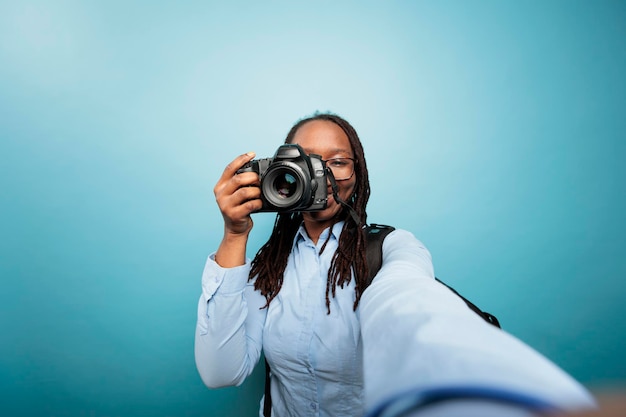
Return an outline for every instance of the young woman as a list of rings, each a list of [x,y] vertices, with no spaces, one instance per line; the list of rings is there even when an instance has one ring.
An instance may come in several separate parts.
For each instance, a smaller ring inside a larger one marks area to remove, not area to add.
[[[498,342],[508,350],[487,371],[480,374],[479,387],[489,386],[491,373],[498,388],[515,390],[527,385],[526,395],[535,396],[537,380],[553,385],[546,400],[577,406],[592,404],[586,392],[565,374],[546,362],[535,352],[507,334],[486,324],[467,308],[463,302],[435,281],[430,253],[410,232],[397,229],[384,240],[382,268],[367,291],[363,291],[367,270],[363,226],[367,222],[366,207],[370,192],[367,167],[362,146],[356,131],[347,121],[333,114],[316,114],[297,123],[289,132],[285,142],[299,145],[306,153],[319,155],[333,173],[337,186],[334,192],[329,182],[327,207],[322,211],[279,213],[271,236],[251,263],[245,256],[248,237],[253,225],[251,214],[262,207],[259,177],[255,172],[236,172],[255,157],[254,153],[241,154],[227,166],[213,190],[224,221],[224,236],[216,252],[209,256],[202,278],[202,294],[199,301],[195,349],[196,364],[205,385],[214,388],[241,384],[253,370],[263,352],[271,368],[271,416],[362,416],[368,411],[378,413],[400,395],[453,386],[457,388],[471,384],[473,369],[485,369],[483,350],[498,351]],[[513,357],[540,367],[541,378],[520,385],[516,371],[498,367]],[[455,333],[471,334],[460,344]],[[451,368],[449,360],[458,364],[461,359],[469,364]],[[437,323],[434,335],[430,323]]]

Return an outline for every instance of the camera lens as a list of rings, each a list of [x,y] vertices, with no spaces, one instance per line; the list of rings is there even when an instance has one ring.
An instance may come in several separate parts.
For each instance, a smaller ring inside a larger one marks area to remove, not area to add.
[[[297,187],[297,181],[295,177],[289,173],[285,172],[275,178],[273,182],[273,187],[276,194],[278,196],[281,198],[289,198],[293,196],[296,191]]]
[[[283,211],[295,209],[302,205],[304,196],[311,194],[309,183],[303,170],[296,164],[289,162],[274,163],[267,171],[263,177],[261,182],[262,194],[269,205],[279,211]]]

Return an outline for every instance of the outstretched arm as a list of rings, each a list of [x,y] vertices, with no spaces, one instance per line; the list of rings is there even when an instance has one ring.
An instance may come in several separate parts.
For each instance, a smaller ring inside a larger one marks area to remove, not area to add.
[[[511,401],[527,401],[526,406],[539,408],[570,409],[593,407],[594,402],[589,393],[572,378],[543,356],[513,336],[487,323],[469,309],[461,299],[435,280],[430,255],[427,249],[408,232],[397,230],[388,236],[383,245],[383,267],[363,295],[360,308],[364,355],[365,396],[370,416],[397,401],[415,401],[414,407],[436,398],[464,396],[501,404]]]

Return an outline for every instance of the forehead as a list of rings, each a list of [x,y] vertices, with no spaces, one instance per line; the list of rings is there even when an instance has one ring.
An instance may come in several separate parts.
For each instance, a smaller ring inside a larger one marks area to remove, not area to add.
[[[308,153],[320,154],[324,159],[335,155],[352,155],[352,150],[349,139],[343,129],[333,122],[324,120],[316,120],[305,123],[297,130],[293,138],[292,143],[298,144]]]

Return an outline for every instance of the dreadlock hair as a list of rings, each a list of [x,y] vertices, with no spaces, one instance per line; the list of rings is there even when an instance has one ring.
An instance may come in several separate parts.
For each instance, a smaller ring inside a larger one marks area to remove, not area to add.
[[[335,298],[337,285],[341,287],[350,282],[353,272],[356,280],[354,310],[358,306],[368,272],[364,226],[367,220],[366,207],[370,194],[369,178],[362,144],[354,128],[344,119],[331,113],[317,113],[299,121],[291,128],[284,143],[291,143],[298,129],[306,123],[319,120],[332,122],[339,126],[347,135],[356,161],[355,166],[356,183],[353,193],[345,203],[354,210],[359,220],[358,224],[347,212],[347,207],[343,208],[336,221],[345,220],[336,251],[332,259],[328,274],[326,292],[326,301],[327,313],[330,314],[330,294]],[[249,277],[251,281],[256,275],[255,288],[268,300],[263,308],[267,308],[282,287],[284,273],[295,236],[302,222],[302,213],[298,212],[277,214],[273,230],[267,242],[260,248],[252,262]]]

